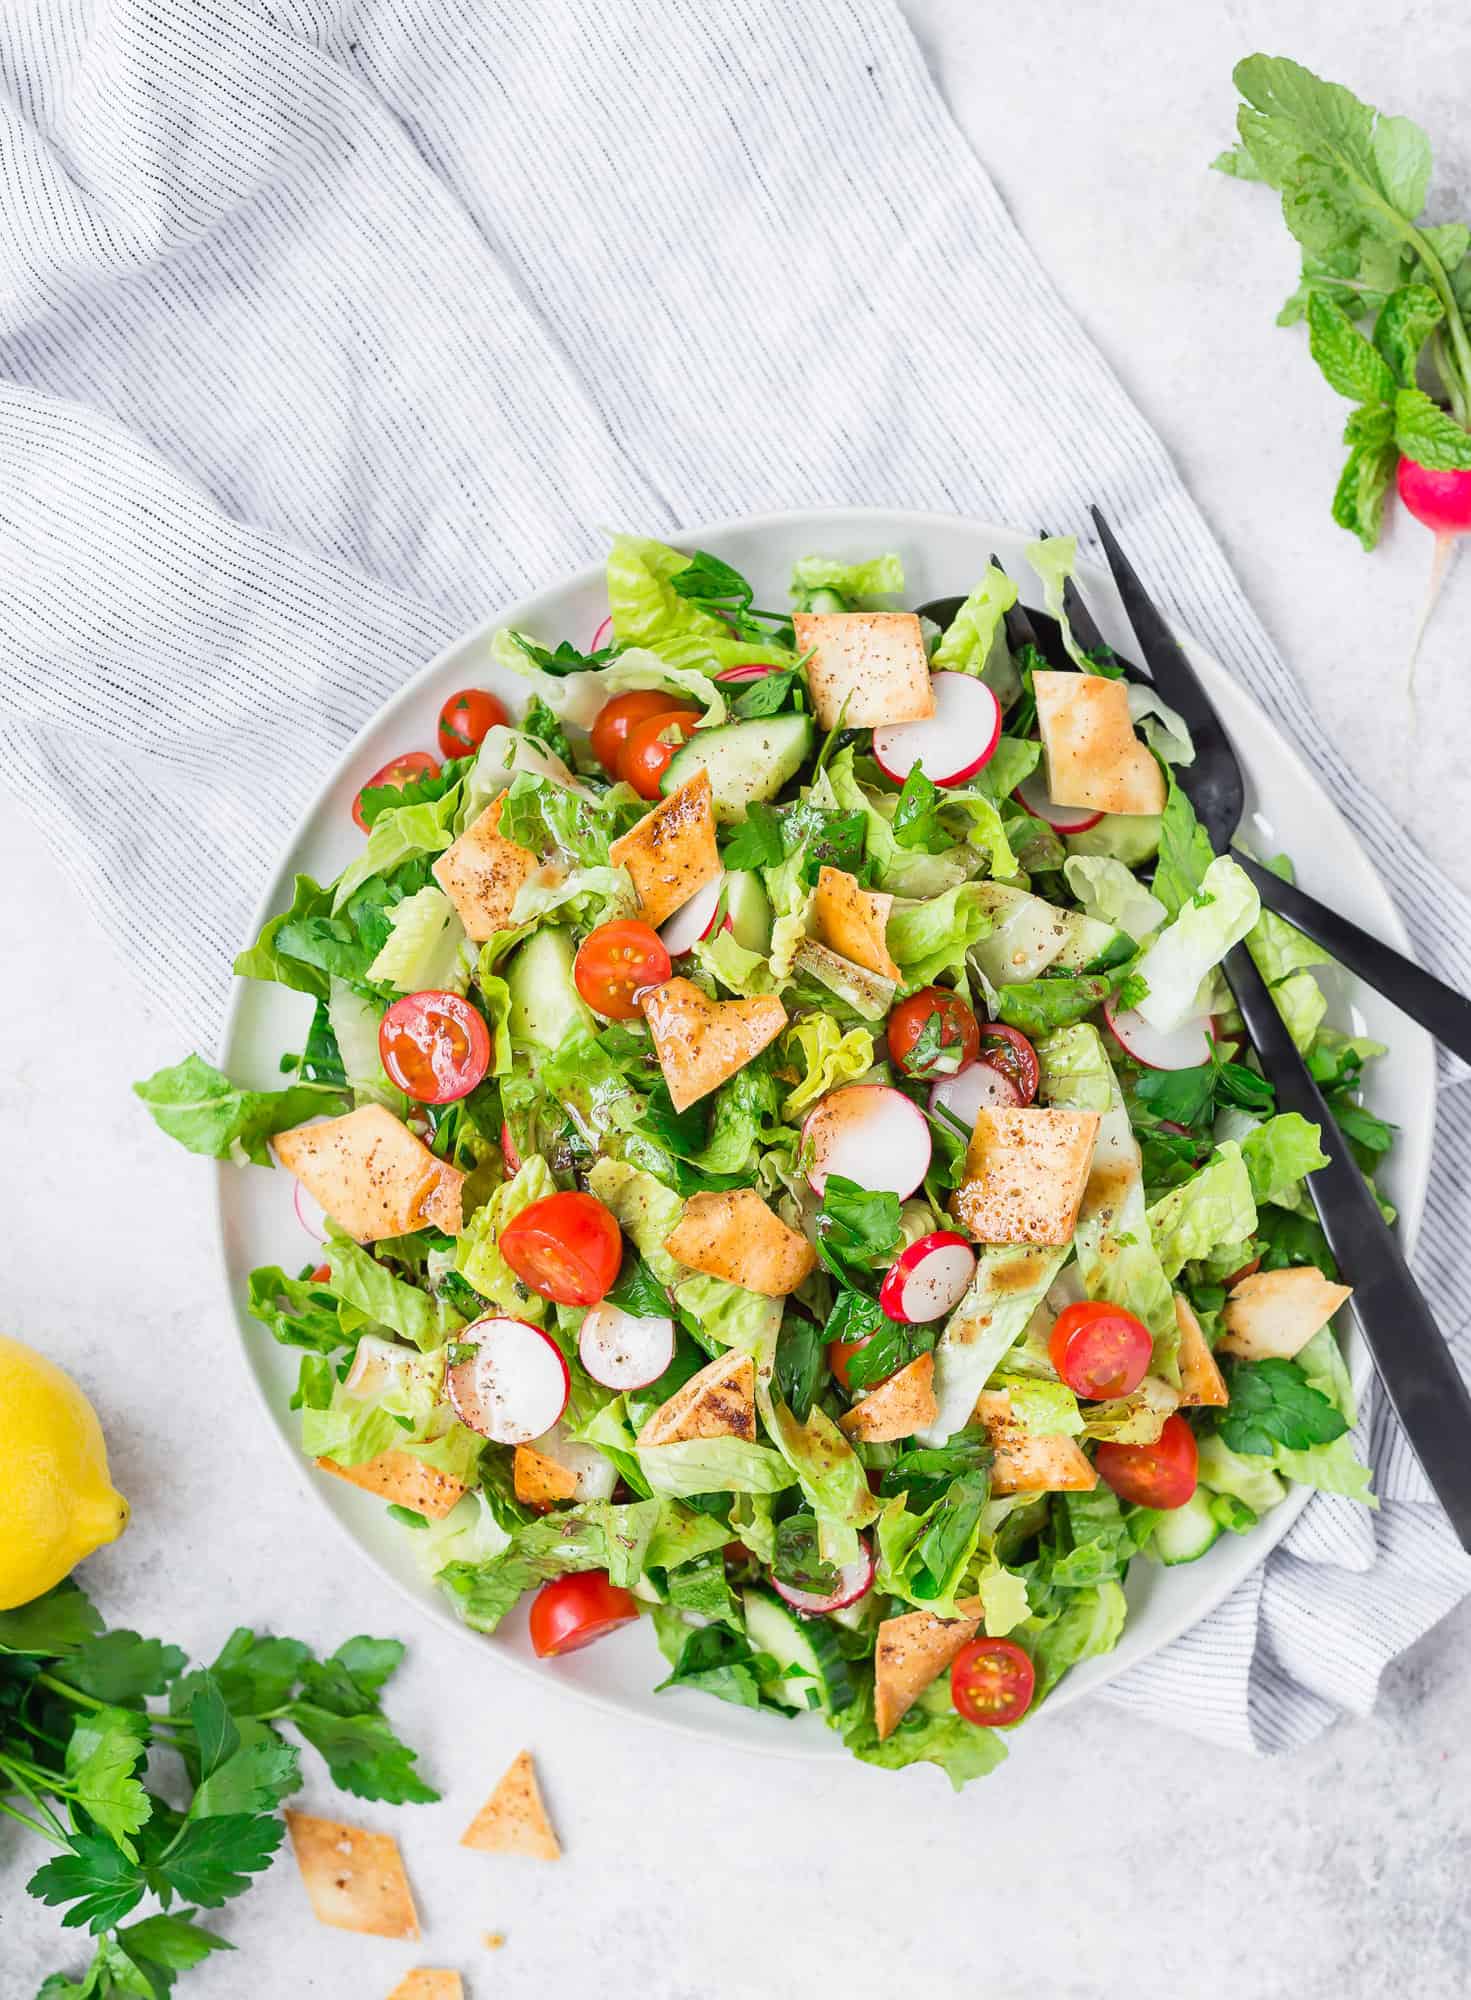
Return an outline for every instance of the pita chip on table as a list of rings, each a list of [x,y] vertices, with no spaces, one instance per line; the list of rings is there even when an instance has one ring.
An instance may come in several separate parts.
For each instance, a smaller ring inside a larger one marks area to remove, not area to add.
[[[480,1851],[521,1855],[542,1860],[560,1859],[561,1846],[545,1810],[530,1752],[519,1752],[483,1807],[461,1837],[460,1845]]]
[[[391,1836],[286,1808],[285,1816],[297,1865],[317,1920],[336,1928],[383,1937],[417,1939],[421,1931],[398,1845]]]
[[[459,1971],[445,1969],[415,1968],[394,1988],[387,2000],[464,2000],[464,1987]]]

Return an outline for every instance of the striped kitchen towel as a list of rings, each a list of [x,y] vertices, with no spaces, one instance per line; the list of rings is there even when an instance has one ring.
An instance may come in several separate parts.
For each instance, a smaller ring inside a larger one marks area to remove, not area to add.
[[[157,997],[206,1048],[217,1035],[232,953],[294,816],[342,743],[414,667],[472,621],[600,552],[599,522],[673,534],[682,523],[783,507],[871,501],[1060,525],[1102,503],[1161,599],[1289,729],[1361,832],[1431,965],[1471,983],[1471,912],[1322,738],[1155,438],[1023,244],[942,104],[889,0],[497,0],[13,0],[0,43],[0,163],[7,228],[0,237],[0,724],[11,781],[33,804],[78,890]],[[1110,1687],[1107,1697],[1239,1746],[1282,1749],[1371,1704],[1382,1666],[1471,1587],[1471,1572],[1383,1409],[1371,1419],[1382,1511],[1316,1497],[1272,1559],[1196,1630]],[[1437,1166],[1417,1264],[1443,1315],[1469,1292],[1467,1085],[1442,1093]]]

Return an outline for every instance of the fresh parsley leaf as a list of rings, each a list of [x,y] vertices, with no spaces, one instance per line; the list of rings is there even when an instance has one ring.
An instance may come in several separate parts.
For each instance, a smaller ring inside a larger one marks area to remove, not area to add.
[[[1213,1066],[1208,1063],[1197,1067],[1171,1071],[1147,1070],[1138,1077],[1133,1087],[1135,1096],[1158,1119],[1187,1126],[1195,1125],[1213,1103],[1216,1078]]]
[[[755,802],[748,807],[746,819],[734,828],[726,843],[722,857],[727,868],[737,870],[752,870],[779,866],[785,857],[781,814],[769,804]]]
[[[240,1715],[258,1716],[271,1712],[287,1700],[299,1680],[303,1663],[311,1657],[309,1648],[302,1642],[290,1638],[256,1634],[249,1627],[236,1627],[210,1668],[211,1677],[231,1710]],[[176,1715],[187,1713],[193,1690],[193,1675],[177,1684],[171,1698],[171,1711]]]
[[[871,1389],[901,1367],[933,1349],[937,1335],[935,1325],[905,1324],[889,1319],[867,1294],[844,1290],[834,1304],[824,1331],[827,1338],[840,1340],[852,1349],[843,1357],[848,1384],[854,1391]]]
[[[1243,1454],[1271,1456],[1279,1445],[1293,1451],[1331,1442],[1346,1432],[1348,1424],[1326,1395],[1310,1385],[1303,1369],[1294,1361],[1276,1358],[1232,1366],[1229,1377],[1230,1402],[1219,1421],[1219,1433],[1228,1447]]]
[[[1338,1281],[1339,1272],[1323,1231],[1316,1218],[1299,1215],[1271,1204],[1259,1206],[1255,1240],[1261,1255],[1263,1270],[1286,1269],[1305,1264],[1314,1264],[1332,1281]]]
[[[719,558],[704,550],[696,550],[687,566],[673,574],[670,581],[675,593],[688,600],[701,602],[734,603],[744,609],[752,603],[752,587],[743,575]]]
[[[536,740],[570,767],[573,761],[570,742],[558,718],[552,709],[539,696],[533,698],[521,720],[520,726],[523,732]]]
[[[270,1812],[300,1786],[300,1753],[263,1727],[260,1735],[245,1743],[212,1771],[195,1792],[188,1814],[190,1820]]]
[[[628,1247],[617,1279],[607,1296],[610,1303],[637,1317],[667,1317],[670,1312],[670,1303],[667,1291],[638,1252]]]
[[[107,1706],[78,1717],[65,1752],[66,1775],[76,1801],[104,1834],[108,1835],[131,1861],[138,1857],[131,1838],[149,1817],[150,1805],[146,1790],[134,1774],[147,1752],[148,1720],[135,1710]]]
[[[218,1682],[209,1672],[201,1672],[190,1677],[188,1717],[194,1732],[201,1778],[206,1779],[236,1752],[240,1744],[239,1731],[229,1710]]]
[[[784,1315],[778,1336],[774,1367],[777,1388],[799,1423],[805,1423],[825,1373],[825,1345],[823,1328],[803,1313],[789,1309]]]
[[[65,1675],[67,1683],[103,1702],[124,1706],[149,1695],[160,1695],[183,1670],[187,1659],[182,1649],[142,1637],[128,1629],[107,1630],[84,1643],[66,1662]]]
[[[900,1201],[895,1193],[868,1191],[840,1174],[829,1174],[816,1220],[818,1247],[841,1266],[876,1263],[897,1248],[900,1240]]]
[[[54,1657],[70,1653],[101,1632],[103,1620],[77,1583],[68,1578],[28,1604],[0,1612],[0,1653]]]
[[[1272,1085],[1246,1065],[1231,1061],[1220,1061],[1215,1064],[1215,1093],[1218,1101],[1253,1111],[1270,1112],[1275,1108],[1276,1098]]]
[[[287,1718],[325,1759],[334,1782],[355,1796],[398,1803],[436,1801],[440,1795],[415,1772],[416,1753],[398,1739],[384,1715],[375,1711],[352,1715],[338,1714],[311,1702],[293,1702]]]
[[[49,1906],[70,1905],[60,1920],[65,1928],[86,1927],[95,1933],[109,1929],[138,1906],[148,1885],[140,1866],[103,1833],[78,1831],[71,1834],[67,1850],[42,1864],[25,1885],[30,1894]]]
[[[974,1540],[980,1516],[990,1493],[989,1473],[983,1469],[962,1473],[951,1481],[914,1548],[907,1571],[912,1593],[919,1598],[939,1597]]]
[[[895,841],[902,849],[939,852],[954,844],[939,821],[939,808],[942,801],[939,789],[916,761],[905,779],[898,798],[892,823]]]
[[[167,1888],[191,1903],[214,1908],[246,1889],[250,1876],[268,1867],[285,1834],[285,1822],[274,1815],[231,1814],[188,1820],[149,1871],[157,1889]]]
[[[759,1706],[761,1683],[777,1678],[781,1670],[773,1656],[753,1651],[747,1639],[716,1623],[692,1630],[685,1641],[672,1673],[656,1687],[656,1692],[675,1687],[692,1687],[737,1705],[753,1708]]]
[[[883,1472],[880,1485],[881,1497],[905,1494],[911,1512],[924,1512],[944,1495],[954,1479],[968,1473],[988,1473],[994,1457],[985,1429],[971,1426],[954,1433],[943,1446],[903,1449],[896,1461]]]
[[[190,1920],[193,1911],[187,1910],[177,1914],[158,1913],[124,1929],[118,1935],[118,1944],[135,1963],[171,1973],[190,1969],[213,1953],[235,1949],[226,1940]]]
[[[558,677],[580,672],[595,671],[608,664],[621,649],[615,645],[606,646],[589,653],[580,652],[564,640],[553,649],[540,646],[519,632],[512,632],[511,638],[526,657],[543,672]]]

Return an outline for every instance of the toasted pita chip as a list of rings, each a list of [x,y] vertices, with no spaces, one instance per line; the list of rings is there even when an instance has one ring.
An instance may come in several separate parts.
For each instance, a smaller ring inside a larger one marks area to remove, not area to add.
[[[1178,1361],[1181,1387],[1180,1405],[1190,1407],[1225,1407],[1229,1401],[1229,1394],[1221,1371],[1215,1360],[1193,1308],[1184,1296],[1177,1293],[1174,1297],[1174,1307],[1179,1337]]]
[[[903,1439],[935,1422],[939,1409],[933,1389],[934,1356],[926,1352],[885,1379],[840,1418],[840,1428],[850,1439],[873,1443]]]
[[[925,1690],[952,1664],[957,1654],[978,1633],[980,1614],[948,1620],[921,1610],[883,1621],[878,1628],[875,1649],[874,1717],[878,1738],[886,1739]]]
[[[677,976],[650,992],[643,1001],[643,1011],[675,1109],[681,1112],[735,1074],[782,1031],[788,1018],[780,1001],[771,995],[713,1002],[691,981]]]
[[[676,1229],[665,1239],[665,1247],[682,1265],[721,1278],[768,1297],[782,1297],[794,1291],[816,1267],[816,1254],[806,1238],[783,1222],[752,1188],[722,1192],[699,1192],[688,1199]]]
[[[516,1854],[543,1860],[560,1859],[561,1848],[545,1809],[530,1752],[519,1752],[484,1806],[461,1837],[460,1844],[479,1851]]]
[[[691,1439],[732,1436],[754,1443],[756,1438],[754,1361],[751,1354],[733,1349],[709,1362],[648,1418],[636,1439],[640,1447],[668,1444]]]
[[[513,1484],[516,1499],[525,1505],[546,1507],[574,1497],[577,1490],[577,1476],[558,1462],[540,1453],[528,1444],[520,1444],[515,1447],[513,1462]]]
[[[417,1968],[409,1972],[389,1996],[387,2000],[464,2000],[463,1980],[457,1970]]]
[[[461,1200],[464,1174],[440,1160],[382,1104],[367,1104],[341,1117],[300,1126],[277,1134],[272,1144],[280,1164],[306,1187],[330,1218],[360,1243],[410,1233],[428,1222],[454,1235],[462,1226]]]
[[[482,943],[509,926],[518,892],[539,866],[537,857],[529,850],[499,835],[498,830],[504,795],[497,797],[434,862],[431,871],[458,913],[470,940]]]
[[[433,1520],[447,1516],[469,1490],[464,1483],[406,1451],[392,1448],[356,1465],[343,1465],[326,1456],[315,1459],[316,1467],[385,1500]]]
[[[1074,1235],[1100,1121],[1097,1112],[1029,1107],[979,1111],[964,1162],[964,1179],[950,1202],[951,1213],[982,1243],[1066,1244]]]
[[[1254,1273],[1231,1286],[1221,1317],[1226,1330],[1218,1345],[1218,1351],[1249,1361],[1273,1358],[1292,1359],[1351,1296],[1351,1288],[1329,1281],[1314,1265]]]
[[[1094,674],[1046,671],[1033,675],[1038,722],[1046,761],[1047,791],[1054,804],[1132,815],[1161,813],[1167,793],[1159,763],[1135,734],[1125,683]]]
[[[688,781],[666,797],[608,848],[611,862],[628,870],[638,896],[640,917],[656,928],[703,886],[722,872],[716,839],[711,784],[708,771],[701,767]]]
[[[886,947],[886,929],[894,899],[891,894],[863,890],[851,873],[824,864],[820,869],[811,908],[816,938],[840,955],[867,970],[898,983],[903,974]]]
[[[836,727],[840,719],[846,727],[857,728],[929,718],[934,712],[934,700],[922,630],[917,614],[907,612],[795,613],[792,618],[798,653],[813,652],[806,669],[817,722],[824,731]]]
[[[1032,1436],[1014,1418],[1008,1391],[985,1391],[978,1396],[973,1415],[985,1428],[995,1456],[991,1471],[991,1491],[997,1496],[1034,1491],[1091,1491],[1097,1484],[1097,1471],[1073,1438],[1064,1435]]]
[[[324,1924],[351,1931],[393,1938],[418,1938],[420,1931],[412,1896],[396,1841],[390,1836],[286,1808],[285,1815],[295,1857],[316,1918]]]

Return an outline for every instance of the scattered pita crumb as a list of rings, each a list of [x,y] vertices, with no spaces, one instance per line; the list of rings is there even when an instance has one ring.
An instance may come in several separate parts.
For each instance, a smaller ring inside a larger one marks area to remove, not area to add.
[[[389,1996],[387,2000],[464,2000],[463,1980],[457,1970],[417,1968],[409,1972]]]
[[[297,1864],[316,1918],[324,1924],[351,1931],[393,1938],[418,1938],[421,1931],[397,1842],[390,1836],[288,1809],[285,1815]]]
[[[561,1849],[542,1800],[531,1755],[525,1751],[518,1754],[490,1797],[460,1839],[462,1845],[481,1851],[518,1854],[545,1860],[560,1859]]]
[[[482,1934],[482,1941],[486,1949],[493,1951],[503,1948],[506,1942],[506,1933],[498,1932],[486,1932]]]

